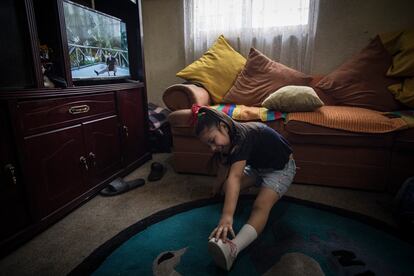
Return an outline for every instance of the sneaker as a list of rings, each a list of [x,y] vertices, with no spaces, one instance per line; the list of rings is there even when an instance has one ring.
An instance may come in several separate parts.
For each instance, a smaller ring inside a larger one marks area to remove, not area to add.
[[[208,245],[208,250],[210,254],[213,258],[216,264],[217,265],[228,272],[231,268],[233,263],[237,256],[237,247],[232,241],[228,240],[224,244],[221,238],[217,241],[213,238],[209,240]]]

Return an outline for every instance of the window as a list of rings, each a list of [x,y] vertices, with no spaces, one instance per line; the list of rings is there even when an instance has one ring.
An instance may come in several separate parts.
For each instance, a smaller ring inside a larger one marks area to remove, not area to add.
[[[212,44],[218,36],[222,34],[231,42],[232,46],[244,56],[248,55],[250,47],[254,47],[276,61],[283,61],[287,65],[299,69],[305,69],[302,67],[309,67],[304,60],[306,55],[311,52],[315,30],[319,0],[184,0],[186,60],[188,64],[203,54]]]
[[[234,1],[225,0],[221,0],[219,4],[213,1],[203,0],[193,0],[194,10],[194,28],[206,31],[222,26],[224,28],[231,25],[235,29],[240,29],[248,27],[255,28],[266,28],[286,26],[308,25],[309,4],[309,0],[256,0],[244,1],[238,0]]]
[[[306,25],[308,24],[309,4],[309,0],[275,0],[253,0],[252,7],[252,28],[265,28],[287,26]]]

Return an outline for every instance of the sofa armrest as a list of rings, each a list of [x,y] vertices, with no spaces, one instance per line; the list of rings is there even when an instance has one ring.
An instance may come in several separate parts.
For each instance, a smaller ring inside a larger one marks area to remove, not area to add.
[[[209,94],[205,88],[196,86],[192,84],[176,84],[171,86],[166,89],[163,95],[163,100],[166,106],[172,111],[191,108],[193,104],[204,105],[210,105],[210,98]]]
[[[171,112],[168,116],[168,120],[170,123],[172,128],[173,127],[192,127],[191,123],[193,118],[191,109],[182,109]]]

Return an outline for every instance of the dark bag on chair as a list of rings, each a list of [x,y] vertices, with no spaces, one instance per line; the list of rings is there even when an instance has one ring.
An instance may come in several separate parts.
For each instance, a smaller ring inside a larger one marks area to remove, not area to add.
[[[154,130],[150,130],[149,135],[149,141],[152,153],[167,153],[171,152],[172,142],[172,136],[171,132],[170,125],[169,123],[166,123],[159,128]]]
[[[152,153],[171,152],[172,142],[172,136],[171,132],[170,125],[167,119],[171,111],[166,108],[161,107],[151,103],[148,104],[149,126],[149,141]]]

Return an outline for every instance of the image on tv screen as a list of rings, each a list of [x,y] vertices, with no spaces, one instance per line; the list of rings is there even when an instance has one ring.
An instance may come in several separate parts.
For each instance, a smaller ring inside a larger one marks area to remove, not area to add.
[[[128,52],[126,26],[126,24],[119,19],[88,8],[69,1],[64,1],[64,12],[72,77],[73,80],[114,78],[126,78],[130,76]]]

